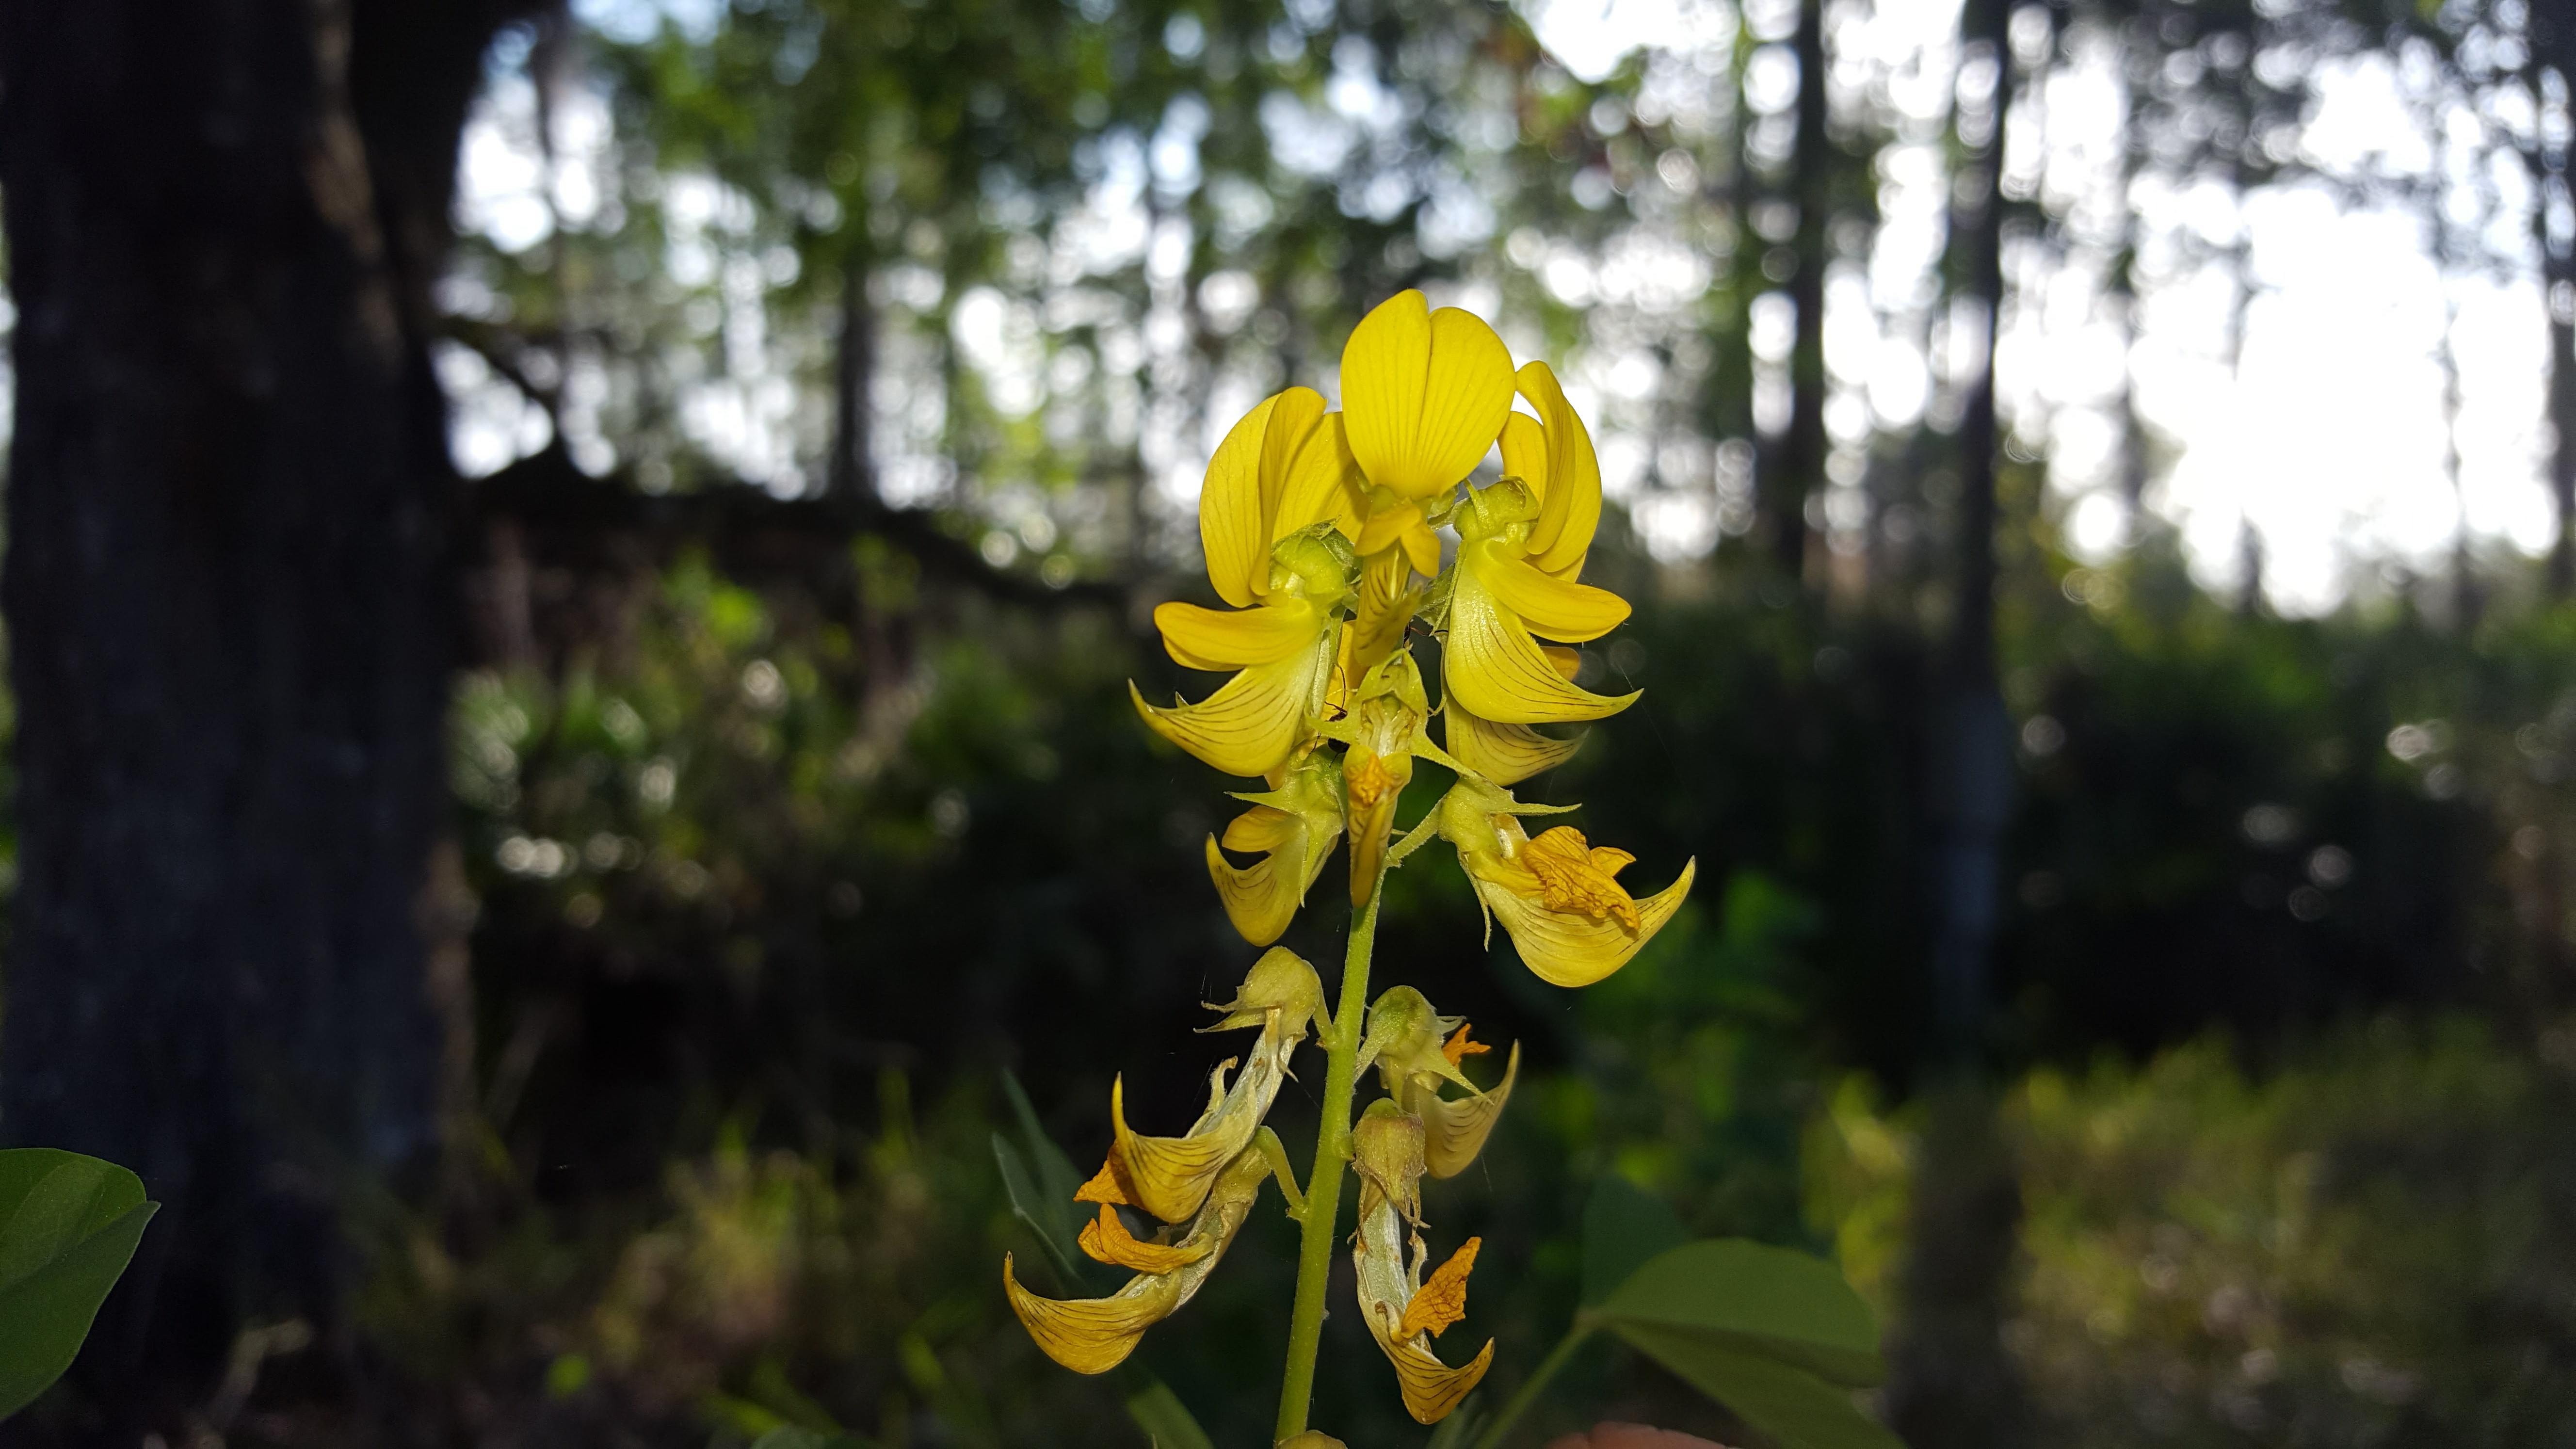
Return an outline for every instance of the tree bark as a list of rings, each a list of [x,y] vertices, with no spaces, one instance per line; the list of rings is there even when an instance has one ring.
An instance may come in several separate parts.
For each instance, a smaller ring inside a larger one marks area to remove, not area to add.
[[[2537,138],[2525,157],[2533,187],[2532,233],[2539,253],[2544,304],[2547,310],[2547,414],[2553,434],[2548,473],[2556,529],[2546,575],[2551,598],[2563,600],[2576,594],[2576,239],[2553,238],[2548,219],[2554,201],[2567,197],[2576,156],[2576,143],[2562,139],[2553,154],[2545,138]],[[2532,62],[2527,74],[2534,102],[2543,99],[2543,69],[2556,71],[2564,88],[2576,88],[2576,19],[2544,3],[2529,9]]]
[[[1802,0],[1792,45],[1800,69],[1791,186],[1798,217],[1792,245],[1795,269],[1788,283],[1796,321],[1790,358],[1791,412],[1786,430],[1764,448],[1762,492],[1774,565],[1794,581],[1810,574],[1808,556],[1814,541],[1806,513],[1810,499],[1819,496],[1828,444],[1824,415],[1828,382],[1824,357],[1824,285],[1829,253],[1834,158],[1829,134],[1822,0]]]
[[[343,0],[167,8],[130,0],[0,2],[0,181],[18,326],[5,571],[0,578],[18,720],[20,861],[0,1076],[8,1140],[71,1147],[134,1166],[165,1206],[75,1371],[71,1407],[18,1433],[131,1447],[145,1431],[182,1443],[188,1417],[211,1401],[236,1334],[254,1321],[304,1318],[317,1333],[322,1393],[345,1396],[355,1349],[343,1306],[355,1263],[336,1211],[354,1190],[413,1181],[433,1156],[440,1055],[420,914],[443,818],[443,718],[455,620],[452,526],[457,494],[429,352],[429,288],[446,249],[458,137],[501,6],[496,0]]]
[[[1930,764],[1933,871],[1932,993],[1935,1031],[1926,1091],[1932,1107],[1914,1191],[1902,1318],[1891,1342],[1890,1423],[1914,1449],[2012,1449],[2028,1440],[2027,1415],[2017,1367],[2002,1341],[2019,1220],[2018,1185],[1979,1060],[1993,993],[1990,964],[2001,896],[2001,844],[2011,805],[2013,765],[2010,725],[1999,690],[1995,626],[1998,431],[1993,353],[2002,291],[2000,165],[2013,86],[2006,0],[1968,0],[1961,18],[1963,54],[1992,56],[1998,72],[1983,141],[1966,146],[1967,181],[1951,225],[1961,287],[1983,319],[1985,337],[1957,435],[1961,486],[1951,625],[1943,656]]]

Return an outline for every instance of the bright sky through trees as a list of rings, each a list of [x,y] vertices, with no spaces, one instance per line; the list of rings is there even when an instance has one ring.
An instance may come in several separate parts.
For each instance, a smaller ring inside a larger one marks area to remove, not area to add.
[[[2130,189],[2138,224],[2139,333],[2124,370],[2121,318],[2105,291],[2114,216],[2124,98],[2108,46],[2074,45],[2033,84],[2010,122],[2006,179],[2067,220],[2056,244],[2008,246],[2009,299],[1997,367],[2016,446],[2047,455],[2071,547],[2106,558],[2126,539],[2115,416],[2125,374],[2157,445],[2148,505],[2176,525],[2204,582],[2233,585],[2252,529],[2271,603],[2296,614],[2330,609],[2375,566],[2443,567],[2464,525],[2474,545],[2543,550],[2551,525],[2541,471],[2544,321],[2521,173],[2471,174],[2502,153],[2471,142],[2477,125],[2528,125],[2528,118],[2478,116],[2383,51],[2326,66],[2295,148],[2309,175],[2234,198],[2213,181],[2181,187],[2143,172]],[[1951,346],[1928,279],[1941,256],[1949,188],[1937,134],[1955,67],[1956,5],[1883,2],[1833,7],[1836,106],[1869,87],[1916,129],[1881,151],[1880,222],[1865,266],[1840,266],[1828,284],[1828,363],[1837,382],[1834,436],[1847,450],[1916,422],[1973,345]],[[721,244],[732,203],[712,179],[672,177],[670,268],[688,285],[721,272],[725,367],[679,397],[683,430],[749,478],[791,494],[812,484],[816,438],[762,315],[763,264]],[[465,142],[462,221],[515,252],[614,203],[600,174],[607,109],[579,93],[557,108],[553,206],[546,205],[526,79],[499,71]],[[1673,437],[1647,406],[1661,379],[1639,327],[1600,328],[1567,370],[1568,395],[1600,423],[1606,486],[1660,557],[1691,557],[1743,522],[1721,490],[1670,488],[1652,461]],[[1530,273],[1561,303],[1616,299],[1638,312],[1680,315],[1711,283],[1709,260],[1646,218],[1589,252],[1524,231],[1505,236],[1470,187],[1426,209],[1425,251],[1486,254]],[[1651,45],[1645,93],[1727,83],[1713,56],[1735,43],[1737,13],[1710,0],[1524,0],[1538,38],[1575,78],[1596,81]],[[1059,235],[1057,273],[1151,255],[1147,191],[1195,187],[1204,114],[1176,105],[1156,134],[1108,138],[1084,223]],[[1006,411],[1040,407],[1049,383],[1031,299],[979,287],[953,300],[949,338]],[[1261,110],[1274,152],[1293,168],[1327,174],[1387,116],[1395,101],[1358,65],[1337,67],[1317,106],[1280,94]],[[469,353],[447,354],[460,465],[482,474],[544,443],[548,423]],[[895,502],[926,500],[950,476],[937,456],[934,397],[881,398],[880,468]],[[1160,508],[1185,516],[1211,438],[1168,410],[1147,410],[1139,443]],[[697,34],[716,20],[708,4],[597,0],[576,10],[612,38],[647,34],[662,16]],[[1775,43],[1746,66],[1746,105],[1767,113],[1796,93],[1795,62]],[[934,273],[896,266],[881,281],[896,305],[927,314],[941,301]],[[2455,235],[2492,263],[2436,267],[2430,217],[2441,207]],[[1454,300],[1494,314],[1519,351],[1510,310],[1470,265]],[[1227,417],[1256,395],[1254,379],[1217,377],[1209,411]],[[1198,300],[1212,316],[1252,305],[1222,272]],[[1771,294],[1751,314],[1755,351],[1789,324]],[[2241,345],[2230,358],[2234,255],[2246,258]],[[2449,438],[2440,346],[2447,322],[2459,387]],[[2432,194],[2433,201],[2352,200],[2362,180]],[[1835,488],[1825,508],[1845,536],[1860,492]],[[1661,174],[1676,193],[1696,183],[1684,157]],[[604,440],[570,438],[586,465],[606,459]],[[566,387],[566,431],[583,417],[580,386]]]

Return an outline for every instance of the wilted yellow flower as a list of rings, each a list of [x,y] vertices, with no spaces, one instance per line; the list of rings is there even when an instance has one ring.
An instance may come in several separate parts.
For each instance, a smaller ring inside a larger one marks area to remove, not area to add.
[[[1593,720],[1622,710],[1638,696],[1602,697],[1578,688],[1532,634],[1570,644],[1595,639],[1627,618],[1629,606],[1614,593],[1575,582],[1597,524],[1601,505],[1597,463],[1581,422],[1544,364],[1532,363],[1520,372],[1521,389],[1542,412],[1543,424],[1518,423],[1505,433],[1507,467],[1526,469],[1475,491],[1453,517],[1461,542],[1447,610],[1444,646],[1444,703],[1484,721],[1504,725]]]
[[[1328,749],[1307,749],[1290,762],[1279,789],[1235,795],[1254,807],[1229,822],[1221,839],[1211,834],[1205,845],[1205,859],[1230,922],[1250,944],[1266,947],[1285,931],[1343,832],[1343,768]],[[1254,864],[1240,869],[1226,859],[1223,849],[1264,857]]]
[[[1500,919],[1532,973],[1558,986],[1585,987],[1620,969],[1660,929],[1685,898],[1696,873],[1693,859],[1670,887],[1640,902],[1614,879],[1635,857],[1615,848],[1591,846],[1577,830],[1561,826],[1530,838],[1519,820],[1523,815],[1559,813],[1562,808],[1522,804],[1500,787],[1463,777],[1438,805],[1438,832],[1453,845],[1490,920]]]
[[[1471,1361],[1453,1369],[1438,1358],[1428,1342],[1464,1316],[1465,1285],[1481,1242],[1472,1237],[1425,1282],[1421,1276],[1427,1249],[1420,1235],[1419,1180],[1424,1170],[1425,1130],[1422,1121],[1381,1098],[1366,1110],[1353,1128],[1354,1162],[1361,1181],[1358,1224],[1353,1255],[1361,1316],[1395,1369],[1405,1407],[1419,1423],[1435,1423],[1448,1415],[1476,1386],[1490,1365],[1494,1346],[1491,1339]]]
[[[1512,1058],[1492,1091],[1479,1091],[1460,1064],[1493,1048],[1469,1039],[1464,1016],[1440,1016],[1426,997],[1408,985],[1395,985],[1368,1005],[1368,1032],[1360,1041],[1360,1068],[1376,1062],[1379,1078],[1400,1111],[1422,1120],[1422,1164],[1437,1178],[1455,1178],[1475,1160],[1512,1098],[1512,1084],[1520,1080],[1520,1044],[1512,1044]],[[1440,1083],[1456,1083],[1467,1090],[1461,1098],[1440,1097]]]
[[[1131,683],[1131,697],[1150,727],[1197,757],[1230,775],[1269,776],[1285,763],[1321,711],[1338,651],[1338,629],[1357,582],[1357,561],[1349,539],[1358,529],[1357,477],[1338,417],[1326,416],[1320,394],[1293,387],[1266,400],[1234,426],[1211,460],[1200,498],[1201,534],[1211,583],[1232,612],[1169,601],[1154,611],[1168,653],[1184,667],[1237,673],[1213,695],[1196,705],[1148,706]]]
[[[1465,1019],[1439,1015],[1417,989],[1401,985],[1387,989],[1370,1007],[1359,1061],[1362,1069],[1373,1062],[1398,1109],[1424,1123],[1424,1165],[1434,1178],[1454,1177],[1474,1161],[1506,1106],[1516,1079],[1520,1055],[1517,1043],[1511,1048],[1504,1079],[1490,1091],[1478,1089],[1462,1070],[1464,1056],[1489,1052],[1489,1046],[1471,1041]],[[1454,1100],[1440,1095],[1443,1081],[1463,1087],[1468,1095]]]
[[[1213,1180],[1187,1233],[1163,1251],[1172,1265],[1160,1271],[1140,1272],[1115,1294],[1098,1300],[1053,1300],[1030,1293],[1016,1282],[1012,1258],[1006,1254],[1004,1270],[1005,1293],[1014,1311],[1039,1347],[1058,1363],[1079,1373],[1101,1374],[1119,1365],[1133,1350],[1146,1329],[1183,1307],[1214,1269],[1243,1223],[1270,1169],[1258,1150],[1246,1150],[1225,1165]],[[1084,1234],[1087,1249],[1100,1223]],[[1104,1209],[1104,1220],[1114,1220],[1114,1209]]]
[[[1411,778],[1414,757],[1421,754],[1455,770],[1459,763],[1430,741],[1425,730],[1431,710],[1412,654],[1399,651],[1381,661],[1355,693],[1345,719],[1325,727],[1325,734],[1348,745],[1343,761],[1347,827],[1351,843],[1350,893],[1354,905],[1362,904],[1375,887],[1399,798]]]
[[[1233,1061],[1220,1064],[1211,1075],[1209,1106],[1187,1132],[1177,1137],[1151,1137],[1131,1131],[1123,1115],[1123,1077],[1113,1082],[1112,1110],[1113,1144],[1101,1171],[1076,1194],[1077,1201],[1134,1206],[1166,1222],[1177,1223],[1195,1214],[1217,1178],[1251,1143],[1288,1072],[1289,1059],[1323,1005],[1320,983],[1311,966],[1291,951],[1274,947],[1256,963],[1234,1001],[1208,1008],[1228,1013],[1210,1032],[1260,1026],[1262,1035],[1230,1088],[1225,1080]]]

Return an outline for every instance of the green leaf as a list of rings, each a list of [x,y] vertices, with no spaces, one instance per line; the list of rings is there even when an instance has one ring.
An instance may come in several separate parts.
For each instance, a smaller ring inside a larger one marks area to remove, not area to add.
[[[1904,1449],[1903,1441],[1858,1409],[1849,1391],[1803,1369],[1764,1354],[1735,1347],[1690,1332],[1633,1323],[1613,1325],[1619,1336],[1722,1404],[1788,1449]]]
[[[1586,1307],[1598,1306],[1649,1260],[1690,1240],[1688,1233],[1668,1203],[1614,1172],[1602,1175],[1595,1184],[1583,1214],[1581,1302]]]
[[[1166,1383],[1152,1378],[1143,1390],[1130,1396],[1125,1403],[1128,1414],[1156,1449],[1213,1449],[1212,1441],[1187,1408]]]
[[[1086,1283],[1088,1277],[1072,1257],[1073,1237],[1064,1219],[1070,1215],[1058,1210],[1050,1199],[1041,1195],[1017,1149],[999,1132],[991,1138],[994,1155],[1015,1215],[1032,1230],[1060,1276],[1069,1285]]]
[[[1848,1386],[1870,1386],[1886,1376],[1874,1314],[1833,1265],[1806,1254],[1741,1239],[1699,1241],[1659,1254],[1636,1270],[1592,1312],[1601,1325],[1625,1331],[1631,1327],[1683,1335],[1721,1348],[1770,1356]]]
[[[123,1273],[157,1204],[147,1201],[140,1179],[126,1169],[89,1157],[53,1149],[0,1150],[0,1327],[0,1418],[18,1411],[48,1388],[73,1362],[102,1302]]]
[[[1062,1209],[1069,1216],[1072,1197],[1086,1179],[1045,1131],[1023,1087],[1014,1074],[1005,1071],[1002,1083],[1023,1137],[1030,1165],[1035,1169],[1035,1183],[1050,1202],[1067,1205]]]

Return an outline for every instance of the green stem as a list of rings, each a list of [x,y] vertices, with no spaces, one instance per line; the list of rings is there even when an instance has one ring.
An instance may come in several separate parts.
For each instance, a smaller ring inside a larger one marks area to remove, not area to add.
[[[1500,1449],[1509,1431],[1535,1402],[1545,1387],[1589,1337],[1593,1326],[1579,1314],[1574,1324],[1535,1371],[1522,1383],[1497,1417],[1477,1440],[1474,1449]]]
[[[1372,947],[1385,874],[1382,867],[1366,901],[1356,912],[1347,947],[1338,1007],[1325,1039],[1328,1063],[1314,1162],[1306,1187],[1297,1280],[1275,1440],[1285,1441],[1306,1430],[1333,1250],[1336,1244],[1342,1175],[1350,1154],[1352,1109],[1358,1052],[1366,1007]]]

